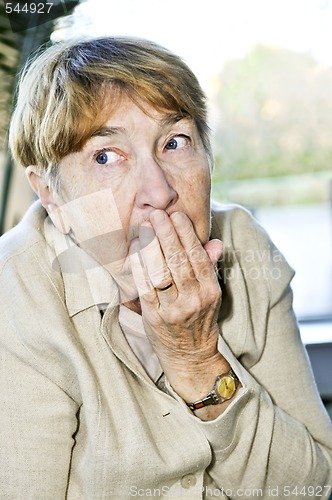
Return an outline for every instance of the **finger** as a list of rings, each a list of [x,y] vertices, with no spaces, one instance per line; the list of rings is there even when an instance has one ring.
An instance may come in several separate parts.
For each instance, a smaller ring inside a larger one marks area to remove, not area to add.
[[[158,238],[160,247],[163,253],[166,264],[170,271],[177,288],[180,293],[187,291],[189,286],[193,287],[193,280],[197,283],[195,276],[188,258],[187,254],[180,241],[171,219],[164,211],[156,210],[150,217],[151,222]]]
[[[150,299],[151,300],[156,299],[156,293],[154,288],[147,274],[145,267],[144,262],[141,256],[141,250],[140,245],[138,237],[131,242],[130,249],[130,260],[133,277],[136,285],[139,297],[142,297],[148,294]]]
[[[221,256],[223,252],[223,244],[220,240],[216,239],[214,239],[209,241],[205,246],[204,244],[204,248],[212,264],[213,265],[218,264],[217,263]]]
[[[155,236],[147,245],[145,240],[146,228],[152,228],[151,224],[146,220],[139,228],[139,234],[141,253],[147,273],[153,287],[157,289],[162,289],[167,287],[173,280],[170,270],[167,266],[157,236]]]
[[[196,280],[200,282],[208,280],[215,280],[216,277],[214,269],[208,254],[202,245],[196,234],[192,223],[188,217],[182,212],[174,212],[170,217],[179,238],[183,247],[186,252],[189,261],[195,274]]]

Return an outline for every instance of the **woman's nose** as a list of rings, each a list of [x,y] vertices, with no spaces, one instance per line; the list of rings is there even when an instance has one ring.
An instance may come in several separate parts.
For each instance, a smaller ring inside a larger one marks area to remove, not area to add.
[[[165,172],[161,166],[159,165],[157,161],[151,158],[149,160],[142,162],[141,168],[139,169],[137,183],[136,204],[141,208],[151,207],[164,210],[177,199],[178,195],[171,183],[171,179],[167,177]]]

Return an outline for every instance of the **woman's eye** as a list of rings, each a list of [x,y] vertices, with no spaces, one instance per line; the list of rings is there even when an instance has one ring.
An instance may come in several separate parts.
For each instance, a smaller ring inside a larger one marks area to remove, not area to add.
[[[122,159],[122,156],[114,151],[102,151],[96,155],[96,162],[101,165],[105,165],[115,163]]]
[[[188,137],[184,135],[179,135],[170,139],[165,146],[165,149],[170,150],[174,150],[176,149],[185,147],[190,141],[189,137]]]

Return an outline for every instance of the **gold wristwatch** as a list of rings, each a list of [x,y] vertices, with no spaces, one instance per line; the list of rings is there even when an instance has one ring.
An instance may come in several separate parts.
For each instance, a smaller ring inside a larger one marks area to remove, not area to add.
[[[213,388],[208,394],[207,396],[195,402],[191,403],[186,403],[190,410],[194,411],[209,405],[214,405],[219,404],[227,400],[231,399],[234,395],[239,384],[239,379],[231,368],[228,372],[222,374],[217,377]]]

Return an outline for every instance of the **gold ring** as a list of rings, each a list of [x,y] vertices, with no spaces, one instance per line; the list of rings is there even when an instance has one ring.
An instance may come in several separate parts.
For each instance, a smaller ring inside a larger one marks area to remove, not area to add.
[[[156,288],[157,291],[165,291],[170,288],[173,284],[173,282],[170,282],[169,284],[164,287],[160,288]]]

